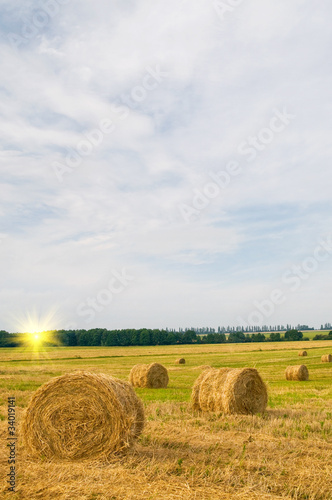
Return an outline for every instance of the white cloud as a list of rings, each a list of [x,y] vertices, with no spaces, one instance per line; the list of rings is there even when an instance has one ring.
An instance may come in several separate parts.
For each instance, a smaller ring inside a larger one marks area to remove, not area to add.
[[[80,322],[75,313],[77,303],[98,289],[112,267],[130,267],[139,278],[119,300],[118,309],[105,310],[98,320],[105,326],[186,326],[234,322],[239,310],[248,310],[253,297],[261,298],[270,281],[280,276],[287,263],[298,260],[299,243],[306,253],[332,225],[329,214],[331,175],[329,167],[330,69],[328,65],[331,5],[325,0],[313,5],[307,0],[277,3],[271,0],[244,2],[220,20],[210,1],[154,2],[148,0],[125,2],[69,2],[32,38],[15,50],[5,36],[16,29],[19,34],[40,3],[19,1],[2,3],[4,36],[1,41],[0,110],[2,190],[0,209],[2,221],[0,244],[3,288],[0,313],[37,306],[50,311],[56,303],[61,316]],[[192,203],[193,189],[203,190],[211,171],[223,170],[231,159],[239,162],[242,172],[201,212],[199,221],[186,224],[178,209],[180,203]],[[276,316],[278,322],[305,322],[317,325],[330,320],[323,295],[308,287],[304,309],[301,298],[292,297]],[[239,151],[239,145],[268,125],[275,108],[285,108],[297,117],[250,162]],[[76,151],[80,142],[105,119],[111,119],[115,128],[86,156],[80,155],[79,164],[59,182],[53,169],[54,161],[65,163],[69,148]],[[332,265],[327,262],[324,273],[317,274],[317,287],[323,290]],[[9,319],[1,327],[12,329]],[[152,81],[151,70],[158,76]]]

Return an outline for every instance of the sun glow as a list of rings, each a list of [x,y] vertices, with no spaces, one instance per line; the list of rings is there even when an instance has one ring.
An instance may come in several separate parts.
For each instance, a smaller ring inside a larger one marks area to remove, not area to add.
[[[51,345],[54,341],[52,333],[52,331],[47,331],[39,332],[33,331],[35,332],[26,332],[24,336],[24,343],[28,346],[32,347],[33,350],[43,350],[43,348]]]
[[[47,352],[55,346],[59,345],[55,333],[55,325],[57,322],[56,315],[56,311],[54,310],[45,315],[41,315],[36,312],[28,312],[23,316],[16,318],[17,327],[17,331],[21,333],[22,347],[29,351],[39,358],[40,356],[47,357]]]
[[[28,332],[32,335],[41,337],[44,332],[56,329],[56,325],[59,321],[58,315],[55,308],[47,313],[41,314],[35,310],[31,311],[27,311],[21,315],[15,318],[15,324],[14,328],[19,332]]]

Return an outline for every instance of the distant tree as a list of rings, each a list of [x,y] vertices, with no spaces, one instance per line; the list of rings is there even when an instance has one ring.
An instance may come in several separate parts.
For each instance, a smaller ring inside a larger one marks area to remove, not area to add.
[[[287,330],[285,333],[285,340],[292,341],[302,340],[303,336],[302,332],[296,329],[290,329],[292,330]]]
[[[256,334],[252,334],[251,337],[251,341],[254,342],[264,342],[265,340],[265,335],[259,332]]]
[[[0,347],[14,347],[18,345],[19,344],[17,336],[13,334],[8,333],[7,331],[1,330],[0,333]]]
[[[210,333],[205,336],[205,340],[207,344],[211,344],[215,343],[215,335],[214,333]]]
[[[183,335],[183,343],[186,344],[190,344],[194,342],[192,341],[197,341],[197,335],[195,331],[191,330],[187,330]]]
[[[160,341],[162,340],[161,331],[158,329],[153,329],[150,334],[151,340],[152,345],[159,345],[163,342]]]
[[[160,344],[162,345],[166,345],[167,343],[167,333],[169,333],[165,330],[161,330],[160,333],[159,337],[160,339]]]
[[[108,331],[106,336],[105,343],[106,346],[117,346],[119,345],[119,341],[118,337],[117,332],[113,330],[114,331]]]
[[[82,330],[84,331],[80,331],[78,341],[78,345],[83,346],[91,346],[92,344],[93,338],[89,331],[88,331]]]
[[[0,347],[5,347],[6,345],[7,340],[8,336],[8,332],[7,332],[3,330],[1,330],[0,333]]]
[[[105,330],[100,328],[97,328],[89,330],[89,333],[91,337],[91,345],[96,346],[100,346],[101,344],[102,336],[104,331]]]
[[[140,345],[151,345],[151,336],[149,330],[145,329],[143,329],[140,334]]]
[[[139,345],[140,341],[140,334],[138,330],[132,329],[131,332],[131,339],[130,341],[131,345]]]
[[[131,345],[131,339],[132,335],[131,334],[131,330],[127,329],[122,329],[124,330],[117,330],[118,344],[119,345],[123,346],[127,346]]]
[[[76,332],[73,330],[58,330],[56,333],[56,337],[59,343],[65,346],[76,346],[77,344],[77,339]]]
[[[228,337],[228,342],[235,343],[242,343],[247,341],[246,336],[242,331],[234,331],[236,332],[231,332]]]
[[[280,341],[282,340],[281,336],[279,332],[274,333],[273,331],[270,335],[270,341]]]
[[[179,332],[173,332],[174,337],[175,339],[175,343],[177,344],[181,344],[185,343],[183,341],[183,333]]]
[[[216,333],[214,334],[215,342],[216,343],[222,343],[226,342],[226,338],[225,334],[221,333]]]
[[[167,335],[167,345],[172,345],[176,343],[176,338],[173,332],[168,332]]]
[[[332,334],[330,337],[330,332],[328,335],[318,334],[312,338],[314,339],[312,340],[331,340],[332,338]]]

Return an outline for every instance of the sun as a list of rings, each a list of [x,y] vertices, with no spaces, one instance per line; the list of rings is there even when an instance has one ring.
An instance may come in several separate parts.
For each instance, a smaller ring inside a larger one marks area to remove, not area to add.
[[[42,337],[41,333],[33,333],[32,335],[32,339],[33,343],[38,344],[42,341]]]
[[[58,312],[58,308],[54,306],[47,311],[41,312],[36,307],[31,310],[22,311],[21,314],[13,315],[13,328],[18,332],[28,332],[34,335],[39,335],[46,331],[54,330],[59,322],[60,320]]]
[[[31,311],[26,311],[26,313],[16,317],[17,331],[21,333],[21,344],[23,348],[30,352],[32,356],[40,357],[40,355],[47,356],[47,352],[55,346],[59,344],[55,333],[56,329],[55,326],[58,320],[56,310],[49,311],[48,313],[42,315],[35,310]]]
[[[44,346],[50,341],[50,332],[34,331],[30,332],[26,332],[25,335],[25,342],[23,342],[33,348],[33,350],[39,350]]]

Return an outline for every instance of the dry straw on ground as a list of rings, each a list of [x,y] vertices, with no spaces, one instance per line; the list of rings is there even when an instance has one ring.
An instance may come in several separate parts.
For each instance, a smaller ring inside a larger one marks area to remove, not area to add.
[[[35,393],[29,403],[22,425],[23,438],[30,455],[48,458],[56,457],[62,459],[107,458],[110,454],[122,451],[129,447],[142,431],[144,424],[144,412],[142,403],[128,383],[104,374],[97,374],[81,371],[54,378],[39,388]]]
[[[309,379],[309,373],[307,367],[304,365],[297,365],[295,366],[289,366],[287,367],[285,373],[287,381],[288,380],[305,381]]]
[[[238,369],[224,368],[219,369],[212,368],[203,371],[194,384],[191,397],[192,405],[195,410],[212,411],[219,411],[228,414],[253,414],[265,412],[268,397],[266,387],[259,374],[256,369],[248,368],[236,368]]]
[[[330,354],[326,354],[321,357],[321,361],[327,363],[332,362],[332,355]]]
[[[184,358],[180,358],[178,359],[177,359],[175,363],[178,364],[185,364],[185,359]]]
[[[307,356],[307,351],[303,350],[304,351],[301,351],[297,354],[300,356]]]
[[[195,370],[200,370],[202,371],[205,370],[213,368],[209,365],[202,365],[192,368]]]
[[[154,363],[150,364],[146,364],[136,365],[131,369],[129,376],[129,381],[134,387],[151,388],[166,388],[168,384],[169,379],[167,369],[162,365],[158,363]]]

